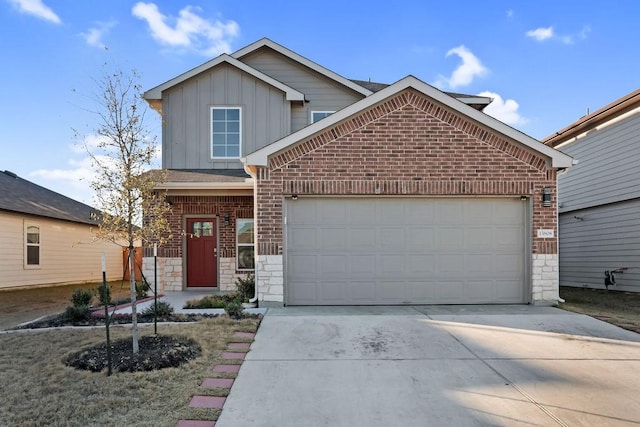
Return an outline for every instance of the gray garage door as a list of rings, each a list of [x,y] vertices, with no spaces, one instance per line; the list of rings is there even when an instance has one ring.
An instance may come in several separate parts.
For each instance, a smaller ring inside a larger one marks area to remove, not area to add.
[[[302,198],[286,201],[286,302],[291,305],[444,304],[525,303],[525,202],[518,199],[487,198]]]

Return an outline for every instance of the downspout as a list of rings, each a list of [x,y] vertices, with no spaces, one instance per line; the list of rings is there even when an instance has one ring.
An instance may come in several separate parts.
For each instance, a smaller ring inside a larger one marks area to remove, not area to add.
[[[248,165],[246,162],[246,157],[241,159],[245,172],[250,175],[254,182],[253,187],[254,218],[254,257],[258,258],[257,257],[258,251],[257,227],[258,223],[258,211],[256,206],[257,196],[257,175],[255,166]],[[257,265],[254,265],[254,297],[248,301],[251,303],[256,303],[258,300],[258,270]]]
[[[560,251],[559,244],[560,246],[559,231],[560,226],[559,221],[559,212],[560,208],[559,191],[559,177],[567,172],[569,168],[561,168],[556,170],[556,222],[557,233],[556,238],[557,242],[558,262],[558,282],[559,280],[559,259],[560,261],[559,253]],[[559,287],[558,290],[558,303],[565,303],[564,299],[560,297],[559,292]],[[574,159],[572,165],[578,164],[578,161]],[[558,283],[558,287],[560,286]]]

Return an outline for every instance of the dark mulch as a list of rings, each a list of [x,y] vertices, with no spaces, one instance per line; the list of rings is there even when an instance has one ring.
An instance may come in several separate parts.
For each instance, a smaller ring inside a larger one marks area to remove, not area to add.
[[[111,343],[112,359],[112,369],[117,372],[131,372],[156,370],[171,367],[178,367],[200,356],[202,349],[195,341],[184,337],[160,336],[144,336],[139,339],[139,354],[133,354],[132,339],[119,340]],[[72,355],[65,360],[66,365],[78,369],[99,372],[107,369],[108,363],[106,342],[83,350]]]
[[[52,316],[20,326],[16,329],[33,329],[53,327],[74,326],[103,326],[105,323],[102,317],[87,316],[81,319],[71,319],[63,314]],[[157,322],[193,322],[209,318],[216,318],[219,314],[170,314],[172,315],[159,316]],[[132,323],[132,318],[131,314],[119,314],[111,317],[110,324],[128,324]],[[137,317],[137,323],[154,323],[153,316],[139,314]],[[252,315],[245,315],[245,317],[251,317]]]

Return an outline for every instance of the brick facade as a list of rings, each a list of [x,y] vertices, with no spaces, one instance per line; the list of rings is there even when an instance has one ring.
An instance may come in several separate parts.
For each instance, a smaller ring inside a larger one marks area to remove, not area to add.
[[[168,218],[171,229],[171,239],[164,245],[158,247],[158,257],[163,259],[162,284],[162,290],[184,290],[184,268],[183,259],[185,227],[185,218],[202,216],[217,218],[219,247],[218,251],[219,289],[224,290],[235,290],[235,277],[245,277],[246,271],[235,271],[236,243],[236,219],[254,218],[253,196],[187,196],[169,195],[166,200],[171,204],[171,213]],[[152,260],[152,247],[145,247],[145,260]],[[229,225],[224,225],[224,214],[229,214]],[[178,269],[174,264],[179,261],[181,265]],[[168,265],[165,260],[172,260]],[[166,270],[171,270],[170,274]]]
[[[384,101],[270,158],[268,168],[259,168],[257,176],[258,242],[257,252],[260,256],[281,255],[283,250],[283,197],[294,195],[314,195],[441,196],[445,195],[468,196],[484,195],[499,196],[527,196],[531,198],[532,214],[532,256],[544,254],[557,255],[557,238],[537,238],[537,229],[552,229],[557,237],[556,184],[556,172],[548,166],[548,161],[544,157],[488,128],[473,122],[461,114],[412,89],[407,89]],[[552,191],[552,207],[542,207],[542,191],[546,187]]]

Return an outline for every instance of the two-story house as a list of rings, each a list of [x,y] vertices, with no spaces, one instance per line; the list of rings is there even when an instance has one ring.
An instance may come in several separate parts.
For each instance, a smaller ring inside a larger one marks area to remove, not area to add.
[[[578,163],[567,173],[559,176],[559,206],[560,276],[561,284],[571,286],[614,289],[640,292],[640,163],[640,88],[591,113],[544,139],[544,143],[574,157]]]
[[[146,101],[163,116],[162,165],[169,171],[167,182],[161,185],[172,205],[173,240],[159,250],[161,286],[165,290],[182,290],[199,287],[233,290],[235,277],[254,271],[259,304],[322,305],[470,303],[554,303],[558,300],[556,220],[556,171],[571,166],[571,158],[481,112],[491,99],[443,92],[410,75],[390,85],[348,79],[266,38],[228,55],[223,54],[144,93]]]

